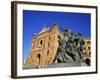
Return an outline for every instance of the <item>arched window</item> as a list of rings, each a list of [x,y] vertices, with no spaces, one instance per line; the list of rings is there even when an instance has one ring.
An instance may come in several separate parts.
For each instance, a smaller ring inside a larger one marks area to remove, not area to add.
[[[92,52],[89,52],[89,56],[91,53]]]
[[[49,55],[49,49],[47,52],[47,55]]]
[[[41,40],[40,43],[41,47],[43,43],[43,40]]]
[[[49,41],[51,38],[52,37],[49,37]]]
[[[88,53],[84,52],[85,55]]]
[[[90,47],[87,48],[90,50]]]
[[[48,44],[48,47],[50,47],[50,41]]]
[[[87,44],[90,45],[92,43],[89,41],[87,41]]]
[[[86,47],[84,47],[84,50],[86,50]]]
[[[43,46],[43,40],[40,40],[39,43],[39,48],[42,48]]]

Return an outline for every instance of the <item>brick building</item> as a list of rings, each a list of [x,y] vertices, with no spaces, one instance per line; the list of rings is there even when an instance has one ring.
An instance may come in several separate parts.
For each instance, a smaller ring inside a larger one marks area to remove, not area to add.
[[[50,32],[49,28],[44,28],[37,34],[35,35],[37,36],[33,36],[32,41],[31,47],[29,53],[29,55],[25,63],[26,66],[33,67],[37,67],[41,66],[42,67],[47,66],[47,65],[52,63],[55,57],[58,46],[58,36],[59,34],[58,29],[58,25],[56,24],[54,24],[51,31]]]

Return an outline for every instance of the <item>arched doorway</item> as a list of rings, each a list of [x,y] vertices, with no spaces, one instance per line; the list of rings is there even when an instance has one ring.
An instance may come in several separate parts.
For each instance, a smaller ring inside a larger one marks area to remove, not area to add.
[[[89,67],[90,65],[90,60],[91,59],[87,58],[86,57],[85,62]]]
[[[37,62],[38,68],[40,65],[40,61],[41,55],[39,53],[37,56]]]

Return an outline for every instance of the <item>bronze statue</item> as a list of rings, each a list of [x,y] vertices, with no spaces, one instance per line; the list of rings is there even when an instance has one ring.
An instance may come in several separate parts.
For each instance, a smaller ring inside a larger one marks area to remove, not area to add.
[[[84,41],[83,40],[80,33],[76,33],[70,32],[72,31],[68,28],[64,29],[63,30],[63,38],[62,38],[59,36],[58,35],[59,40],[59,42],[58,40],[59,46],[57,52],[56,59],[58,63],[62,63],[73,62],[80,62],[84,61],[83,53],[82,53]]]

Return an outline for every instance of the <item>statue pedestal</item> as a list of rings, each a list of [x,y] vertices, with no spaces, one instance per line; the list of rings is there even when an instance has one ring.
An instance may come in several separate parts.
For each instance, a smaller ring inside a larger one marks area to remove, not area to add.
[[[68,63],[60,63],[50,64],[46,67],[49,68],[53,68],[66,67],[74,67],[83,66],[87,66],[84,62],[80,63],[76,62],[70,62]]]
[[[28,66],[23,66],[23,69],[37,69],[42,68],[40,69],[45,68],[53,68],[66,67],[76,67],[83,66],[87,66],[87,64],[83,62],[82,63],[74,62],[68,62],[66,63],[58,63],[50,64],[46,67],[40,67]]]

